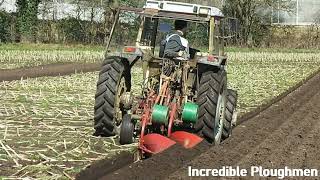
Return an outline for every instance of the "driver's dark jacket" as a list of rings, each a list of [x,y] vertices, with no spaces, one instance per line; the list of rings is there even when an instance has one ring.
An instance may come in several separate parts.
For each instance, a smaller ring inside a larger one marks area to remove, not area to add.
[[[177,31],[167,36],[166,39],[161,42],[160,51],[160,57],[170,58],[174,58],[178,57],[178,55],[179,51],[183,51],[187,52],[184,54],[189,54],[189,52],[188,41],[184,38],[182,37],[180,32]],[[188,58],[187,56],[186,58]]]

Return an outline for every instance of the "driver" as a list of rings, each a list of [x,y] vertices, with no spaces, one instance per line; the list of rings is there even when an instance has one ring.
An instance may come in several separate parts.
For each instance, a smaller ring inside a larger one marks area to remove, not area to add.
[[[190,59],[189,47],[189,43],[187,39],[184,38],[186,34],[188,25],[186,21],[180,20],[176,20],[174,24],[175,28],[175,32],[168,36],[167,37],[162,44],[164,47],[163,57],[168,58],[175,58]]]

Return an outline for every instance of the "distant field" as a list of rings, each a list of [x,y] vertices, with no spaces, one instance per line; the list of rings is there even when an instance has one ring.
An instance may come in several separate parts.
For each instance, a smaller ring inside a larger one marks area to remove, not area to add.
[[[319,69],[320,65],[320,54],[316,53],[279,53],[257,52],[243,52],[239,53],[229,53],[228,78],[230,87],[237,89],[239,93],[240,99],[239,105],[241,112],[247,112],[260,105],[267,99],[277,96],[308,76]]]
[[[84,51],[54,50],[43,50],[39,51],[19,50],[0,50],[0,69],[10,69],[21,68],[32,67],[42,65],[58,63],[95,63],[102,62],[103,58],[103,51]]]
[[[72,51],[83,51],[81,50],[88,51],[103,51],[105,47],[101,46],[95,45],[91,45],[71,44],[70,45],[64,44],[25,44],[21,43],[15,44],[16,43],[12,43],[10,44],[0,44],[0,51],[5,50],[13,50],[32,51],[45,51],[52,50],[57,51],[55,50],[65,51],[63,50]]]
[[[2,44],[0,47],[0,69],[10,69],[30,67],[49,64],[58,63],[98,63],[103,61],[104,53],[104,46],[95,46],[73,45],[49,44]],[[262,53],[262,52],[275,54],[284,53],[315,54],[320,53],[320,50],[314,49],[276,49],[254,48],[241,48],[232,47],[225,49],[231,56],[240,52],[245,53]]]
[[[320,53],[320,49],[299,49],[281,48],[249,48],[243,47],[245,48],[233,47],[229,47],[225,49],[227,50],[225,51],[230,52],[261,52],[278,53]]]
[[[12,43],[10,44],[0,44],[0,51],[5,50],[14,50],[35,51],[44,51],[53,50],[80,51],[84,50],[85,51],[104,51],[105,47],[101,45],[91,45],[71,44],[67,45],[65,44],[25,44],[17,43],[19,44]],[[273,52],[302,53],[320,53],[320,49],[300,49],[278,48],[251,48],[227,47],[226,50],[228,52]],[[198,47],[198,49],[204,49],[199,47]]]
[[[50,44],[5,44],[0,45],[0,69],[12,69],[19,68],[32,67],[42,65],[58,63],[97,63],[103,61],[104,47],[100,46],[94,46],[72,45]]]

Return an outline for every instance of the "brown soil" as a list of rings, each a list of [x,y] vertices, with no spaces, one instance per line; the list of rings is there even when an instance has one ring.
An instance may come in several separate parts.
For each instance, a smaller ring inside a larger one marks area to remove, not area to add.
[[[8,70],[1,70],[0,68],[0,82],[3,81],[7,81],[18,80],[28,78],[40,77],[45,76],[56,76],[73,74],[79,72],[89,72],[96,71],[100,69],[100,64],[84,64],[70,63],[68,64],[55,64],[45,65],[28,68],[23,68]]]
[[[135,163],[124,167],[112,173],[110,173],[105,176],[99,179],[107,179],[118,180],[126,179],[125,177],[132,179],[152,179],[152,177],[163,178],[172,173],[174,173],[177,168],[183,167],[186,163],[190,161],[202,153],[209,149],[209,146],[204,140],[201,144],[194,148],[189,150],[184,149],[181,145],[174,145],[173,147],[162,153],[146,160]],[[148,170],[151,169],[151,171]]]
[[[134,160],[134,156],[132,153],[128,152],[123,152],[112,158],[106,159],[101,160],[90,166],[86,168],[86,170],[79,173],[76,177],[76,179],[93,180],[95,180],[105,175],[106,173],[115,171],[122,167],[126,166],[128,164],[132,163]],[[100,171],[98,172],[95,170],[99,169]]]

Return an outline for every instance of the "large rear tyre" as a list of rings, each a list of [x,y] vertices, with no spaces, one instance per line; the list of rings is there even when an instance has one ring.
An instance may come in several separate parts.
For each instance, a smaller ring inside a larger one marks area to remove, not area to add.
[[[226,90],[227,81],[226,72],[223,70],[212,70],[203,73],[199,85],[197,102],[199,106],[199,111],[198,120],[195,125],[195,129],[197,133],[205,138],[208,142],[216,144],[220,144],[222,135],[224,118],[226,102]]]
[[[94,120],[95,136],[102,136],[107,137],[116,135],[118,133],[121,122],[122,117],[120,103],[120,98],[122,94],[130,90],[131,86],[131,82],[130,69],[125,67],[129,67],[126,60],[122,59],[119,57],[108,57],[104,62],[102,66],[101,70],[99,74],[99,79],[97,85],[97,89],[95,97],[94,116]]]
[[[225,114],[225,118],[223,132],[222,136],[223,140],[226,139],[232,134],[233,124],[235,122],[237,114],[236,110],[237,108],[237,104],[238,96],[237,91],[231,90],[232,89],[228,89],[227,92],[227,100]]]

